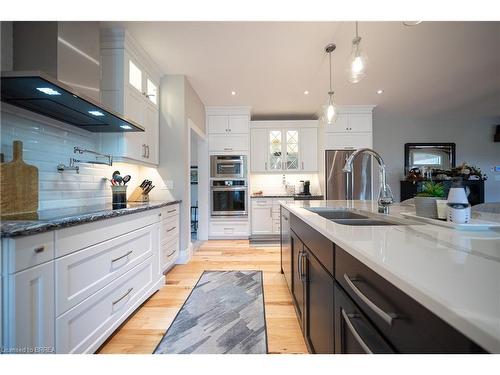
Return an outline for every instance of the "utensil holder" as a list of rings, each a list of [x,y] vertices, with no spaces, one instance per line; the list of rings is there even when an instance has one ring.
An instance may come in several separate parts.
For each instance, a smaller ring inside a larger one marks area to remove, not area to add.
[[[112,208],[115,209],[126,208],[127,202],[126,192],[127,190],[127,185],[118,185],[114,186],[111,186],[112,192]]]

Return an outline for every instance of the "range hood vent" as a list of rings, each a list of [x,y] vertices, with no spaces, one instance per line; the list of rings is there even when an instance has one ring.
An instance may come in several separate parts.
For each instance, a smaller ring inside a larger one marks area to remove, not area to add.
[[[142,126],[105,107],[90,97],[77,93],[74,89],[42,72],[14,72],[2,72],[1,81],[1,101],[78,127],[87,131],[103,133],[112,132],[140,132],[145,130]]]

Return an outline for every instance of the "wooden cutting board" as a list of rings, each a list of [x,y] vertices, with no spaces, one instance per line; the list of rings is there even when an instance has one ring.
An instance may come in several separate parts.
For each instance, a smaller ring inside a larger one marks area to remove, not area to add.
[[[31,219],[36,219],[38,208],[38,169],[34,166],[26,164],[22,159],[23,146],[21,141],[17,140],[13,142],[13,161],[0,164],[0,189],[1,217],[4,219],[14,218]]]

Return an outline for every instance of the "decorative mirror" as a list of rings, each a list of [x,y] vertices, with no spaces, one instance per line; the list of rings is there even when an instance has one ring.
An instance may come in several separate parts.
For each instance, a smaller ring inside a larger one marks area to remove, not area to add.
[[[449,170],[455,166],[456,159],[455,154],[455,143],[405,143],[405,174],[407,174],[410,169],[424,167],[435,169]]]

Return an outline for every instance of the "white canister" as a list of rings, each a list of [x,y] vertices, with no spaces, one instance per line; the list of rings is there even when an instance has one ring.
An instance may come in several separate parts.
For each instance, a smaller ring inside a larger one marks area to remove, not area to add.
[[[454,223],[461,224],[465,224],[470,223],[471,215],[471,206],[467,203],[468,204],[460,203],[448,203],[448,215],[447,220]]]

